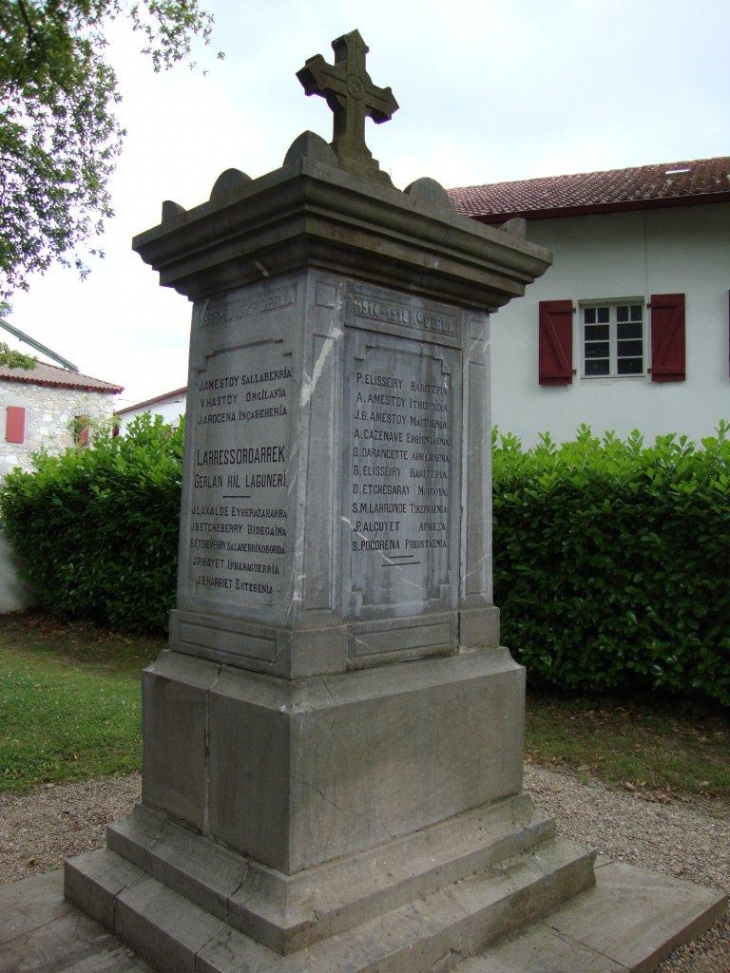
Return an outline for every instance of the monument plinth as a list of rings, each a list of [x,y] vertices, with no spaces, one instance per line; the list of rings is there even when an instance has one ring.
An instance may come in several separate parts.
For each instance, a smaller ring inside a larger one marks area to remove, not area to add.
[[[281,169],[255,180],[233,169],[221,174],[208,201],[189,211],[165,202],[162,224],[135,238],[134,249],[174,288],[193,302],[177,606],[171,617],[169,649],[144,673],[143,801],[132,816],[109,830],[108,849],[67,864],[66,894],[162,971],[421,971],[447,968],[594,883],[593,853],[556,839],[552,823],[521,793],[524,672],[501,646],[491,586],[489,312],[516,297],[549,265],[551,255],[518,235],[472,222],[454,213],[444,189],[428,178],[396,191],[364,145],[365,117],[385,121],[398,106],[389,89],[376,88],[365,71],[365,46],[357,32],[335,41],[335,66],[312,57],[298,75],[308,92],[322,95],[336,114],[333,144],[306,132],[293,143]]]

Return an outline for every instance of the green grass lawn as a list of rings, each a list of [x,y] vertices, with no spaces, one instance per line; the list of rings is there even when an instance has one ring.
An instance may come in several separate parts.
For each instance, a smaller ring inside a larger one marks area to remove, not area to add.
[[[118,773],[130,773],[139,769],[141,756],[139,671],[154,658],[164,644],[153,640],[130,639],[104,633],[87,626],[58,624],[36,616],[0,616],[0,792],[24,793],[43,783],[81,780]]]
[[[583,774],[596,776],[608,784],[678,795],[702,795],[730,800],[730,713],[710,704],[702,712],[697,705],[683,706],[681,701],[664,699],[640,703],[604,697],[592,698],[558,698],[532,692],[528,697],[526,724],[526,758],[536,763],[564,766]]]
[[[86,625],[57,623],[36,615],[0,616],[0,792],[23,793],[45,783],[79,780],[139,770],[141,754],[139,673],[164,648],[164,641],[129,638],[100,631]],[[567,768],[585,776],[594,775],[609,783],[673,795],[703,795],[730,800],[730,714],[714,709],[684,709],[677,701],[646,704],[607,699],[559,698],[533,693],[529,694],[526,725],[526,758],[533,762]]]

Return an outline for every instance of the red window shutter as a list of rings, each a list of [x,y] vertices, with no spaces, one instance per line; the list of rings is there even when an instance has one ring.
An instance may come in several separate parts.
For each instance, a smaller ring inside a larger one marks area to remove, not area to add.
[[[686,377],[685,320],[685,294],[669,294],[667,295],[652,295],[650,299],[651,345],[652,362],[651,367],[652,382],[684,381]]]
[[[571,384],[573,376],[573,306],[571,300],[556,300],[539,302],[539,381],[541,385],[558,385]]]
[[[25,437],[25,413],[26,411],[24,407],[10,406],[7,407],[6,424],[6,442],[18,444],[23,444]]]

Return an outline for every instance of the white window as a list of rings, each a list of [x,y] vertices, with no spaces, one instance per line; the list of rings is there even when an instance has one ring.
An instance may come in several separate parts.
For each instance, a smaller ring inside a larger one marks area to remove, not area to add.
[[[583,377],[617,377],[645,375],[644,304],[637,301],[616,303],[594,303],[581,305],[581,321],[583,345]]]

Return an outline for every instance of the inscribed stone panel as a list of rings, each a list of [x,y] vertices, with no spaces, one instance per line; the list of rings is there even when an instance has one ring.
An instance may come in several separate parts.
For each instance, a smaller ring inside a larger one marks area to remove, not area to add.
[[[458,548],[460,505],[461,362],[458,350],[406,338],[348,327],[346,337],[343,479],[344,617],[362,618],[455,608],[458,601]]]
[[[290,454],[290,425],[293,383],[291,357],[283,341],[271,340],[226,347],[200,359],[189,394],[188,422],[192,424],[189,495],[189,525],[185,579],[189,594],[221,607],[264,607],[282,604],[290,541],[288,498]]]

